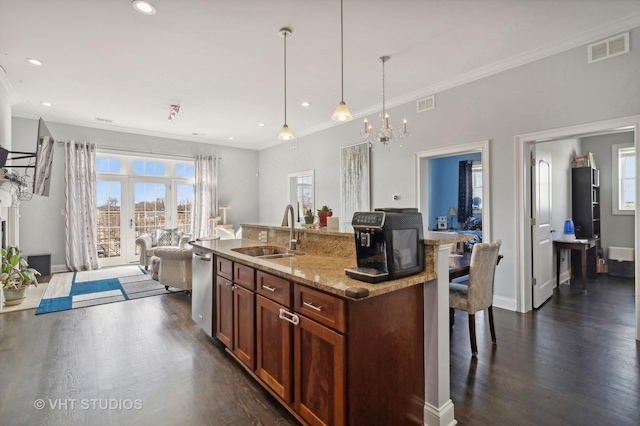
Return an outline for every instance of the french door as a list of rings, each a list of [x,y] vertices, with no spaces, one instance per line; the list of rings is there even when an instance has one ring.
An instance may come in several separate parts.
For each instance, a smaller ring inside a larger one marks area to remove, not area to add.
[[[134,241],[141,235],[151,233],[158,229],[163,229],[173,227],[179,227],[176,221],[184,222],[182,228],[190,225],[190,209],[176,207],[176,197],[171,190],[172,186],[171,180],[166,178],[153,178],[110,177],[98,180],[98,253],[100,266],[108,266],[139,262],[139,248]],[[186,184],[175,184],[178,190],[185,192],[184,186],[193,191],[193,185]]]

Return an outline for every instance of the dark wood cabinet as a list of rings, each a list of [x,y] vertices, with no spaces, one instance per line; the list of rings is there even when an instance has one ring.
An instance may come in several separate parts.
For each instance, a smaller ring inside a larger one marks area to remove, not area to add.
[[[216,336],[235,356],[251,370],[255,370],[255,293],[252,291],[255,285],[254,272],[253,268],[238,264],[218,256],[216,262],[218,273],[216,277],[216,286],[217,306],[216,313],[217,323]]]
[[[233,294],[233,283],[229,280],[219,275],[216,278],[216,287],[217,307],[216,311],[217,319],[217,323],[216,336],[227,348],[233,348],[233,307],[234,303]]]
[[[424,303],[422,286],[418,285],[359,301],[339,297],[235,262],[231,265],[222,261],[223,271],[231,271],[232,279],[217,275],[218,337],[232,355],[278,400],[304,425],[352,425],[369,424],[422,425],[425,386],[424,379]]]
[[[287,315],[291,316],[291,312],[282,305],[257,294],[256,299],[257,361],[256,374],[263,382],[285,402],[289,404],[292,402],[292,330],[293,324],[281,318],[281,311],[286,311]]]
[[[255,296],[253,292],[237,285],[233,287],[233,311],[233,327],[234,331],[233,352],[241,362],[242,362],[249,368],[253,370],[255,366]]]
[[[596,239],[595,247],[587,251],[586,256],[586,272],[587,278],[592,279],[597,278],[597,265],[601,252],[600,236],[601,230],[599,170],[588,167],[583,167],[579,168],[572,168],[572,218],[575,228],[575,234],[577,239]],[[582,278],[581,254],[577,251],[572,251],[572,270],[575,278]]]
[[[299,314],[299,322],[294,328],[294,387],[295,391],[294,406],[296,410],[304,420],[313,425],[343,425],[345,421],[345,383],[346,379],[345,368],[345,336]]]

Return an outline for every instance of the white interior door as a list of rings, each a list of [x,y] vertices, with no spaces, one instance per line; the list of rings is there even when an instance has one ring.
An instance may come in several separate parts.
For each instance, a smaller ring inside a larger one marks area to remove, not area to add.
[[[532,224],[531,228],[532,236],[533,278],[534,282],[533,289],[533,307],[538,309],[553,293],[554,286],[553,273],[553,246],[551,221],[552,179],[551,158],[547,156],[536,157],[535,146],[532,146],[532,182],[534,186],[532,193]]]

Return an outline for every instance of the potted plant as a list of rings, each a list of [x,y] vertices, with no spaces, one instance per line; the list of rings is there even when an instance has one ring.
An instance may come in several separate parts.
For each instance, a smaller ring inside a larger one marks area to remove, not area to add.
[[[312,209],[308,209],[305,214],[304,218],[305,220],[305,224],[313,224],[314,219],[314,215],[313,214]]]
[[[6,305],[16,305],[24,302],[26,289],[32,284],[37,287],[37,278],[40,274],[36,269],[30,268],[26,260],[21,257],[21,252],[18,247],[9,247],[1,249],[1,261],[0,284],[2,288]]]
[[[320,226],[327,226],[327,217],[332,216],[332,209],[327,206],[328,205],[323,205],[321,209],[318,209],[318,214]]]

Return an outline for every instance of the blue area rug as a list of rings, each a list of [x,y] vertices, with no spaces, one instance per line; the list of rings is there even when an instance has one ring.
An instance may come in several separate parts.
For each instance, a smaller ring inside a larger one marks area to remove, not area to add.
[[[72,272],[57,274],[53,276],[44,293],[36,311],[36,315],[102,304],[122,301],[168,293],[163,286],[151,278],[144,269],[137,265],[122,266],[91,271]]]

